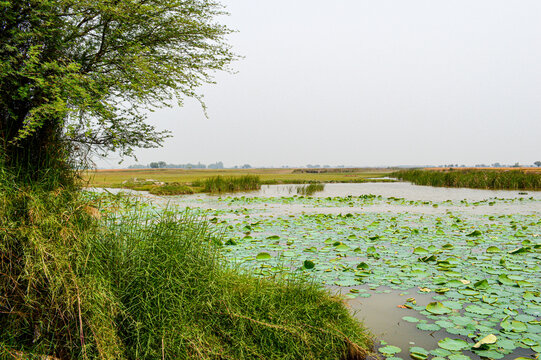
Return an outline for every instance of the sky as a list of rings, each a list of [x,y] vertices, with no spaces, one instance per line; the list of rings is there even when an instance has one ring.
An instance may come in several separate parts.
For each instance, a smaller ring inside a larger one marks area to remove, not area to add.
[[[244,57],[232,65],[235,73],[216,73],[216,84],[203,86],[200,90],[208,107],[208,119],[197,101],[189,98],[182,108],[162,109],[151,114],[148,122],[173,133],[162,148],[136,151],[139,165],[159,160],[174,164],[223,162],[227,166],[250,164],[255,167],[322,165],[370,166],[517,163],[529,165],[541,158],[541,3],[537,0],[376,0],[221,0],[231,15],[219,20],[237,31],[228,38],[235,52]],[[123,167],[137,162],[129,157],[120,166],[118,156],[96,160],[101,168]]]

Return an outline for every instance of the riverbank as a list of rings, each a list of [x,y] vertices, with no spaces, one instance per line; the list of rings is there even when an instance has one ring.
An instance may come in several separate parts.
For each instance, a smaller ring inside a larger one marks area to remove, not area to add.
[[[6,179],[0,179],[0,263],[2,300],[0,304],[0,358],[25,357],[47,355],[63,359],[192,359],[246,359],[250,358],[281,359],[315,358],[322,359],[359,359],[369,352],[370,342],[367,330],[351,316],[342,301],[318,285],[301,277],[254,277],[250,272],[232,265],[223,258],[223,230],[192,212],[148,211],[148,205],[127,197],[81,193],[75,187],[46,192],[37,186],[15,187]]]

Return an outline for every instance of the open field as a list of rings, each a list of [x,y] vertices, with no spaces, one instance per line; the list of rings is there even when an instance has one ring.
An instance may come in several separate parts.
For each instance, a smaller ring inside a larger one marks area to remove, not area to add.
[[[150,179],[167,183],[175,182],[180,183],[191,183],[205,180],[212,177],[221,176],[233,176],[254,175],[259,176],[262,183],[265,184],[323,182],[361,182],[368,178],[377,178],[386,176],[391,173],[394,169],[367,168],[345,169],[297,169],[290,168],[286,169],[225,169],[221,170],[199,169],[154,169],[104,170],[88,171],[83,174],[83,178],[88,182],[88,186],[99,187],[119,187],[123,181],[127,181],[135,178],[143,180]]]

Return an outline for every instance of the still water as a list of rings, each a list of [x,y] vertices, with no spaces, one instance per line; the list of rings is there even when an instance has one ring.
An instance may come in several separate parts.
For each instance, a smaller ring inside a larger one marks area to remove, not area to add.
[[[262,186],[261,190],[243,193],[216,195],[153,196],[145,192],[132,192],[157,205],[209,209],[231,209],[236,207],[250,210],[252,216],[273,217],[294,216],[298,214],[313,214],[317,213],[338,214],[361,212],[380,213],[413,213],[442,214],[450,212],[474,216],[518,214],[541,216],[541,191],[498,191],[457,188],[440,188],[414,185],[402,182],[391,183],[327,184],[324,190],[302,200],[289,203],[279,199],[289,199],[297,195],[297,185],[276,185]],[[395,355],[404,358],[410,357],[407,349],[413,346],[420,346],[426,349],[434,349],[438,347],[438,341],[446,337],[465,338],[447,333],[444,329],[432,332],[418,330],[415,324],[403,320],[404,316],[419,316],[418,312],[400,307],[407,298],[414,297],[419,305],[425,305],[432,301],[432,296],[420,292],[418,288],[402,291],[381,287],[377,289],[370,289],[371,296],[366,298],[358,298],[347,300],[347,304],[355,315],[371,330],[377,340],[377,344],[382,340],[399,347],[405,351]],[[316,199],[347,197],[354,199],[368,194],[382,196],[371,202],[333,202],[331,207]],[[503,359],[514,359],[520,356],[531,356],[531,351],[519,348]],[[480,359],[476,354],[469,352],[462,353],[474,359]],[[249,198],[237,205],[232,198]],[[126,190],[108,189],[107,191],[116,193]],[[341,291],[337,287],[330,291]]]
[[[385,198],[402,198],[406,200],[419,202],[415,207],[408,206],[407,211],[411,212],[436,214],[451,211],[458,211],[480,215],[519,214],[534,214],[541,213],[541,191],[482,190],[462,188],[443,188],[413,185],[405,182],[394,183],[326,184],[324,190],[313,194],[313,198],[342,197],[350,196],[355,197],[366,195],[379,195]],[[221,200],[228,197],[269,198],[291,197],[296,195],[296,189],[298,185],[263,185],[259,191],[244,192],[232,194],[212,195],[201,194],[173,196],[157,196],[144,192],[133,191],[124,189],[105,189],[112,193],[126,192],[139,195],[156,204],[169,205],[184,207],[197,207],[208,209],[230,207]],[[260,209],[275,215],[293,215],[301,213],[323,213],[336,214],[346,212],[402,212],[406,210],[404,205],[391,202],[380,201],[373,204],[360,206],[326,207],[318,207],[307,204],[283,204],[272,202],[264,205],[260,203],[246,206],[255,209]],[[514,201],[490,203],[490,199],[517,199]],[[423,204],[423,202],[441,203],[446,201],[450,202],[436,208],[430,204]],[[515,201],[521,198],[525,201]]]

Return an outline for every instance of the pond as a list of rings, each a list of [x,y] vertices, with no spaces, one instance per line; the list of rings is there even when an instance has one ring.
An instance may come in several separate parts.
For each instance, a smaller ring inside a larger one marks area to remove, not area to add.
[[[535,358],[541,351],[541,192],[495,191],[437,188],[400,183],[365,183],[361,184],[327,184],[324,191],[309,197],[296,196],[296,187],[289,185],[264,186],[260,191],[241,194],[216,196],[199,195],[167,197],[145,196],[156,205],[173,207],[198,209],[225,231],[224,255],[231,261],[261,276],[301,276],[320,283],[344,296],[352,310],[377,337],[377,347],[386,358],[393,360],[412,357],[419,360],[430,358],[456,360],[487,358],[498,359]]]

